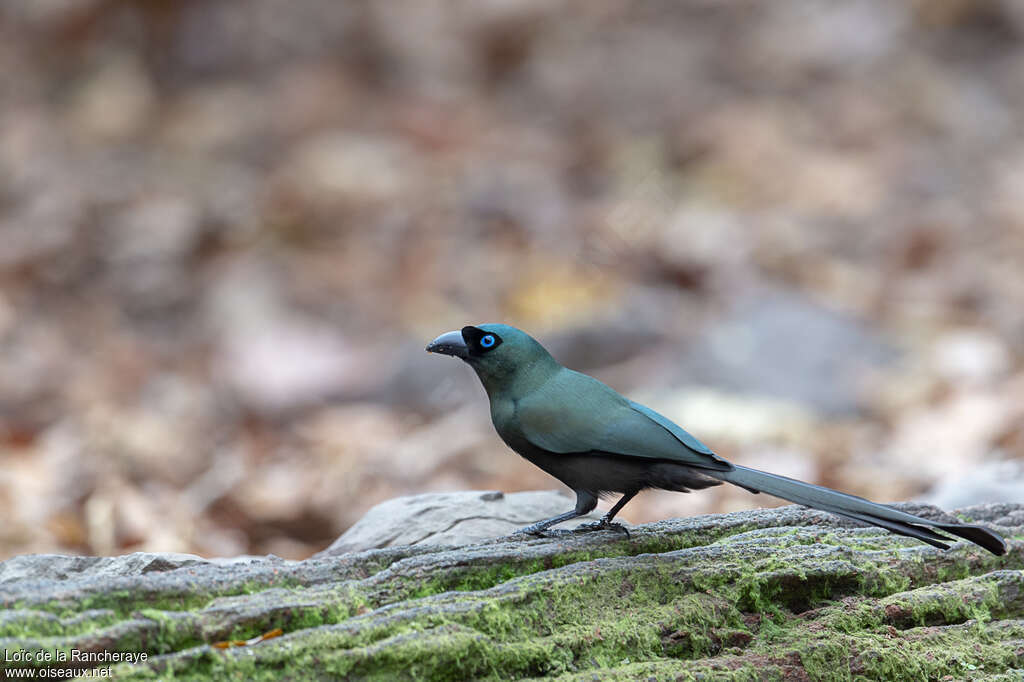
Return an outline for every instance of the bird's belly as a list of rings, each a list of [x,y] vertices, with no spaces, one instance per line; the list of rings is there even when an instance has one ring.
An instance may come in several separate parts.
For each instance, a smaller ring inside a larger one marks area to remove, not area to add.
[[[517,451],[523,457],[574,490],[585,490],[594,494],[636,491],[652,486],[650,479],[650,461],[632,461],[625,458],[596,453],[553,453],[532,447]]]
[[[555,453],[536,447],[515,432],[499,431],[501,437],[509,447],[533,464],[574,490],[587,491],[595,495],[606,493],[629,493],[651,488],[658,488],[683,492],[717,485],[721,482],[684,465],[672,462],[624,456],[600,452],[574,453]]]

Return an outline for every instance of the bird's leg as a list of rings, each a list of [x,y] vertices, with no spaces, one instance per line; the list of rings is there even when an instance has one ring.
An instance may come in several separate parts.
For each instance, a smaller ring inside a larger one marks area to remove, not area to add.
[[[639,491],[632,491],[624,494],[602,518],[600,522],[606,525],[610,524],[616,515]]]
[[[589,492],[581,491],[576,491],[577,497],[576,507],[570,511],[538,522],[518,530],[515,534],[526,534],[541,535],[549,528],[554,525],[585,515],[595,508],[597,504],[597,497]]]
[[[581,515],[575,509],[559,515],[535,523],[520,529],[516,533],[540,535],[546,530],[552,526],[577,517]]]
[[[617,513],[636,495],[638,491],[632,491],[624,494],[608,512],[598,521],[580,525],[577,530],[583,529],[588,530],[597,530],[614,528],[623,531],[629,538],[629,531],[621,524],[612,522]]]

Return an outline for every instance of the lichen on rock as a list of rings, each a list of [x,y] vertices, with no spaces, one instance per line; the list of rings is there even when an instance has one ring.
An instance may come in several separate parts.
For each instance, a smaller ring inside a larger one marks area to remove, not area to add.
[[[115,665],[117,679],[442,679],[556,677],[563,679],[862,679],[1021,678],[1024,661],[1024,505],[1001,504],[960,509],[959,516],[994,526],[1007,537],[1011,551],[999,558],[962,541],[946,552],[873,528],[856,527],[828,515],[795,506],[664,521],[632,528],[629,537],[611,530],[542,538],[502,538],[468,546],[405,546],[292,561],[263,557],[226,561],[175,555],[131,555],[119,558],[18,557],[0,565],[0,648],[10,651],[70,650],[148,653],[145,663]],[[249,646],[216,648],[217,641],[247,640],[278,627],[284,635]],[[907,505],[915,513],[931,516],[943,513],[934,508]]]

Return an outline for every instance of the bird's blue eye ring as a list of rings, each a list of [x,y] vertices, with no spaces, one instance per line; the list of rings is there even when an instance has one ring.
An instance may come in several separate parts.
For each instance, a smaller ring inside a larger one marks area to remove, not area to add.
[[[491,348],[495,343],[495,338],[492,334],[487,334],[480,339],[480,343],[481,347],[486,348]]]

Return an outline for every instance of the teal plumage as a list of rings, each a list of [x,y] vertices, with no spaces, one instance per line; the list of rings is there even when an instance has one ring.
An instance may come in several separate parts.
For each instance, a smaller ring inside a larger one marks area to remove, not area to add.
[[[733,464],[716,455],[710,448],[666,417],[645,406],[629,400],[598,380],[561,366],[540,343],[521,330],[502,324],[481,324],[438,336],[426,350],[461,358],[475,370],[489,397],[492,421],[500,437],[512,449],[570,487],[578,495],[575,509],[529,526],[522,531],[538,534],[551,526],[592,511],[600,494],[621,493],[622,497],[597,525],[607,528],[618,511],[642,489],[657,488],[686,492],[727,482],[754,492],[762,492],[919,539],[942,549],[951,539],[935,531],[939,529],[971,541],[998,555],[1007,551],[1001,536],[983,526],[937,522],[830,489]]]
[[[518,428],[531,443],[550,452],[565,453],[597,451],[642,458],[669,460],[703,469],[727,470],[731,467],[694,437],[651,410],[630,401],[596,379],[562,367],[538,388],[518,400],[512,422],[494,422],[499,431]]]

